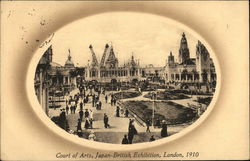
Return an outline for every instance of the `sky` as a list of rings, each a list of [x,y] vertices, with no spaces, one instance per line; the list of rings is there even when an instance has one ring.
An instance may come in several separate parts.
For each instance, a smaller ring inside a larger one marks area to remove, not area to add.
[[[195,47],[198,40],[190,34],[168,19],[167,18],[155,15],[142,13],[124,12],[111,12],[109,13],[104,13],[91,16],[75,21],[63,27],[54,33],[52,41],[51,40],[53,51],[53,61],[62,65],[64,65],[69,53],[68,48],[71,52],[72,60],[76,66],[86,66],[89,60],[91,60],[91,53],[89,49],[89,45],[92,44],[98,60],[100,62],[106,43],[114,45],[113,46],[115,54],[119,61],[119,64],[122,65],[131,58],[132,52],[135,59],[139,61],[141,65],[146,66],[144,65],[152,64],[155,66],[165,66],[167,57],[171,50],[177,61],[178,57],[178,53],[182,33],[185,32],[190,52],[190,56],[194,58],[195,56]]]

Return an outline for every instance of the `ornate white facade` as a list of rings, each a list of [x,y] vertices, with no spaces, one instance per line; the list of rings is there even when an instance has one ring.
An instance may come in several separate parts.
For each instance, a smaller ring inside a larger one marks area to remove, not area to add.
[[[187,40],[185,35],[183,32],[182,37],[180,44],[179,55],[179,62],[175,62],[174,56],[173,56],[171,51],[168,57],[165,68],[165,81],[168,82],[187,82],[191,83],[198,82],[205,83],[209,82],[216,81],[216,76],[214,64],[212,58],[210,58],[210,55],[205,46],[199,41],[198,42],[196,46],[196,58],[190,58],[190,54],[189,52]]]
[[[130,60],[122,65],[119,65],[119,62],[115,55],[115,53],[112,45],[110,45],[106,44],[102,58],[100,62],[97,59],[92,45],[89,46],[92,56],[92,62],[86,67],[85,76],[85,80],[89,81],[91,80],[95,80],[99,82],[110,82],[113,80],[122,82],[123,81],[142,80],[143,78],[143,74],[142,69],[139,65],[139,63],[135,61],[134,56],[132,55]]]

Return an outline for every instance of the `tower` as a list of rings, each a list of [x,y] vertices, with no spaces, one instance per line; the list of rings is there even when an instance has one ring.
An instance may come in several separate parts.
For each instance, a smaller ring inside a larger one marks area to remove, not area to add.
[[[106,43],[103,55],[100,63],[100,67],[104,67],[106,58],[107,57],[108,49],[109,49],[109,45],[107,44]]]
[[[176,73],[176,66],[175,62],[174,57],[172,54],[172,51],[170,51],[170,55],[168,56],[167,63],[165,69],[165,81],[173,81],[175,77],[174,75],[176,75],[173,73]]]
[[[92,56],[92,61],[89,67],[89,69],[87,69],[88,73],[88,77],[100,77],[99,64],[95,53],[93,49],[93,46],[91,45],[90,44],[89,48],[91,52]]]
[[[93,67],[97,67],[99,65],[98,62],[95,52],[94,52],[92,44],[91,46],[90,44],[89,48],[91,52],[92,56],[92,60],[91,65]]]
[[[198,42],[196,46],[196,67],[199,74],[199,78],[200,82],[207,83],[205,82],[210,82],[210,55],[205,46],[199,41]]]
[[[105,67],[110,68],[114,68],[118,67],[118,60],[115,55],[113,48],[113,47],[111,44],[108,57],[106,61],[105,62]]]
[[[184,32],[182,35],[182,36],[180,44],[179,55],[179,63],[185,63],[189,58],[190,60],[190,55],[188,46],[187,41],[185,34]]]
[[[168,57],[167,64],[169,65],[173,65],[175,63],[174,60],[174,56],[172,55],[172,51],[171,51],[169,56]]]

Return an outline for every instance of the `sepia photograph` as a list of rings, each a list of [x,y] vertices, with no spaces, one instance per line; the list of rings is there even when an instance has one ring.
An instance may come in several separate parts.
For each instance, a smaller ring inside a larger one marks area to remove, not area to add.
[[[208,108],[216,90],[217,75],[213,56],[203,43],[191,34],[179,28],[174,24],[170,24],[166,18],[149,14],[122,12],[114,13],[100,14],[76,21],[54,33],[50,37],[51,45],[46,49],[37,65],[34,75],[34,90],[42,109],[53,122],[64,130],[73,135],[77,135],[82,138],[100,142],[116,144],[132,144],[144,142],[149,142],[168,137],[180,132],[198,120]],[[41,46],[46,45],[45,41]]]
[[[1,55],[0,64],[1,68],[0,131],[0,160],[9,161],[28,160],[32,161],[73,160],[249,160],[249,6],[247,1],[115,1],[50,1],[27,1],[1,0],[0,47]]]

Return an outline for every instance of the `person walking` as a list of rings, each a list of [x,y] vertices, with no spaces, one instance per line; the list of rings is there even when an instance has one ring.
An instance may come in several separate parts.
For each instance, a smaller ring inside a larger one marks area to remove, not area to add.
[[[66,122],[67,122],[66,117],[65,109],[61,109],[61,112],[59,116],[60,124],[59,122],[61,129],[62,127],[65,131],[67,129]]]
[[[69,110],[69,106],[67,104],[66,106],[66,114],[68,115]]]
[[[97,102],[96,105],[96,110],[99,110],[99,102]]]
[[[72,115],[73,113],[73,107],[74,106],[70,105],[70,111]]]
[[[92,107],[95,107],[95,104],[96,98],[94,94],[92,97]]]
[[[162,137],[167,137],[168,136],[167,129],[167,125],[165,120],[163,120],[162,123],[161,136]]]
[[[73,109],[73,113],[75,114],[76,108],[75,104],[73,107],[72,105]]]
[[[102,106],[102,102],[101,101],[97,102],[99,103],[99,110],[101,110]]]
[[[150,120],[148,118],[146,121],[146,125],[147,127],[146,132],[149,132],[150,134],[150,127],[149,129],[150,125]]]
[[[124,138],[122,140],[122,144],[128,144],[129,142],[127,138],[127,135],[124,135]]]
[[[81,110],[79,112],[79,117],[82,122],[84,112]]]
[[[115,99],[111,98],[111,106],[113,106],[114,100]]]
[[[106,113],[104,113],[104,120],[103,118],[104,124],[105,129],[106,128],[110,127],[109,122],[108,124],[109,119]]]
[[[120,110],[119,106],[117,106],[116,111],[116,117],[120,117]]]
[[[81,121],[82,120],[78,119],[77,127],[77,131],[82,131],[81,122]]]
[[[105,98],[106,104],[108,101],[108,96],[106,94]]]
[[[90,122],[88,117],[85,118],[85,123],[84,127],[85,129],[89,129],[90,127]]]
[[[83,110],[83,101],[81,101],[80,104],[80,110]]]
[[[125,117],[128,117],[129,113],[128,109],[126,107],[125,113]]]
[[[87,108],[85,111],[85,118],[89,117],[89,112]]]

